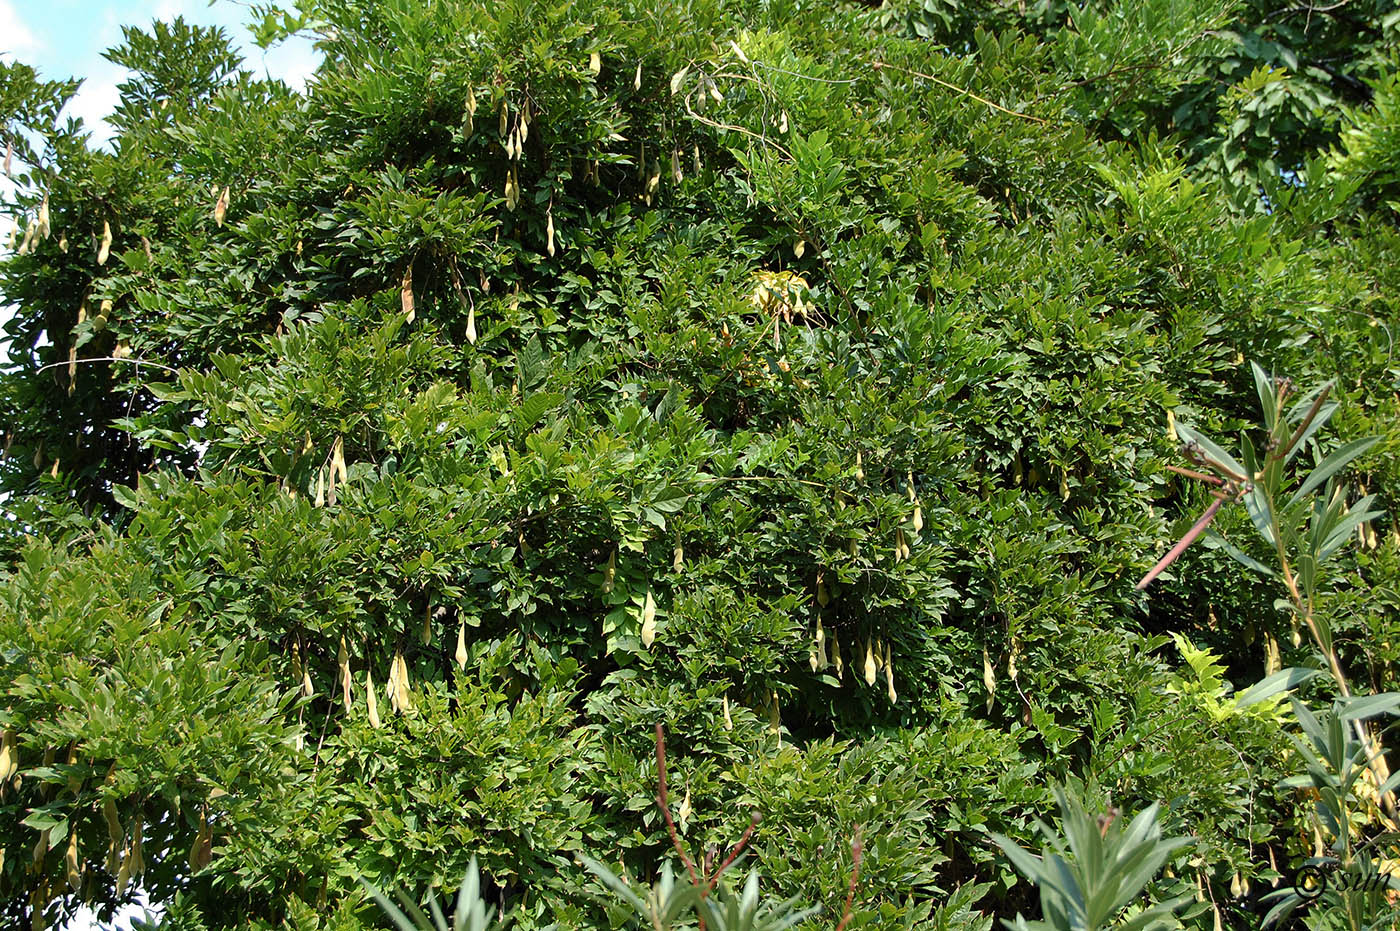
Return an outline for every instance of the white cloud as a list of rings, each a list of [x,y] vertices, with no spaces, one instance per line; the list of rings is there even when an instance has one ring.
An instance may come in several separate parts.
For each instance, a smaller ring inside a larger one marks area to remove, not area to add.
[[[0,58],[7,59],[14,57],[22,59],[31,58],[35,52],[39,51],[43,46],[22,20],[10,0],[0,0],[0,38]]]
[[[102,145],[110,140],[114,132],[111,126],[104,121],[113,111],[121,100],[117,85],[126,79],[130,72],[126,69],[100,58],[90,70],[79,90],[66,107],[65,115],[81,117],[85,125],[92,133],[92,144]]]

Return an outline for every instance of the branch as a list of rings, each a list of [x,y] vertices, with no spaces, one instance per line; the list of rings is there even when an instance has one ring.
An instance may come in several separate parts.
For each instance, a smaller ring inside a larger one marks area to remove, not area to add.
[[[659,721],[656,725],[656,756],[658,772],[658,793],[656,801],[664,816],[670,838],[689,874],[693,884],[699,886],[700,882],[694,863],[682,845],[669,808],[668,801],[667,776],[663,725]]]
[[[853,865],[848,886],[848,892],[842,917],[835,931],[844,931],[851,919],[853,914],[852,908],[854,895],[859,876],[863,850],[863,825],[857,825],[852,846]]]
[[[1136,590],[1143,590],[1159,575],[1169,567],[1205,530],[1212,521],[1225,499],[1217,497],[1188,532],[1153,568],[1136,586]]]
[[[1049,120],[1006,108],[965,88],[960,87],[937,77],[879,61],[871,62],[871,67],[876,70],[887,68],[900,71],[913,76],[929,80],[941,86],[960,94],[971,98],[991,108],[1008,115],[1024,119],[1043,125],[1051,125]]]

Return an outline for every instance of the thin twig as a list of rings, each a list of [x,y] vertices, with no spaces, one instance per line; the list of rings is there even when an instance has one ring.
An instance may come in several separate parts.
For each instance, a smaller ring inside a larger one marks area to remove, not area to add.
[[[1166,465],[1168,471],[1216,485],[1224,485],[1224,481],[1220,478],[1196,471],[1173,465]]]
[[[751,822],[739,840],[734,846],[729,855],[708,879],[705,887],[700,895],[703,899],[714,888],[721,876],[736,859],[743,849],[748,843],[761,819],[760,813],[755,810],[751,815]]]
[[[835,931],[844,931],[853,916],[853,900],[859,876],[863,851],[863,825],[856,825],[855,836],[852,843],[853,866],[848,885],[848,892],[842,917]]]
[[[971,98],[985,105],[1008,115],[1024,119],[1043,125],[1051,125],[1049,120],[1006,108],[965,88],[956,85],[935,76],[879,61],[871,62],[871,67],[877,70],[888,68],[931,81],[950,90]]]
[[[68,360],[47,364],[36,370],[35,375],[49,369],[76,364],[82,364],[105,361],[112,362],[127,362],[137,365],[146,365],[162,369],[178,375],[180,370],[162,364],[140,359],[109,356],[105,357],[86,357],[72,360]]]

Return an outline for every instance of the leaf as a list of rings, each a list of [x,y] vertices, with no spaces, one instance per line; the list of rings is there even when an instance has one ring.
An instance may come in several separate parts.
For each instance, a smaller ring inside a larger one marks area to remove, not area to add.
[[[1291,667],[1268,676],[1238,695],[1235,703],[1237,708],[1246,708],[1282,692],[1288,691],[1313,678],[1322,674],[1321,670],[1298,667]]]
[[[1186,443],[1196,445],[1210,462],[1223,471],[1229,477],[1247,481],[1249,476],[1244,467],[1231,456],[1207,437],[1191,427],[1178,423],[1177,428],[1178,433]]]
[[[1328,480],[1347,464],[1373,447],[1381,438],[1377,436],[1354,440],[1337,449],[1319,464],[1291,497],[1288,504],[1290,508]]]

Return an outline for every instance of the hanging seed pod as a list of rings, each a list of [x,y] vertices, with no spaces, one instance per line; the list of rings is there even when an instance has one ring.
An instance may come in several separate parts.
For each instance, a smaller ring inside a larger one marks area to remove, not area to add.
[[[816,641],[814,638],[809,648],[809,666],[814,674],[820,669],[820,663]]]
[[[815,650],[818,663],[814,671],[820,671],[826,668],[829,664],[827,653],[826,638],[823,628],[820,613],[817,619],[814,635]]]
[[[47,240],[50,236],[50,218],[49,195],[46,191],[38,213],[37,226],[37,238]]]
[[[25,234],[18,250],[18,255],[26,255],[30,250],[31,246],[34,242],[37,226],[31,223],[26,226]]]
[[[687,784],[686,792],[678,812],[678,819],[680,823],[680,828],[683,832],[688,824],[689,819],[693,811],[691,800],[691,791],[689,785]]]
[[[131,860],[128,853],[122,859],[116,875],[115,888],[116,896],[119,900],[123,897],[131,877]]]
[[[3,171],[7,178],[11,177],[13,149],[12,141],[7,140],[3,166]]]
[[[432,639],[432,628],[431,623],[433,614],[433,610],[430,603],[425,610],[424,622],[420,637],[422,645],[426,646],[430,644]]]
[[[912,470],[907,471],[906,485],[906,489],[909,502],[913,504],[916,500],[916,495],[913,478]]]
[[[633,83],[634,91],[640,91],[642,80],[642,65],[639,61],[637,65]]]
[[[769,730],[773,733],[780,733],[781,723],[779,700],[777,691],[773,690],[771,696],[771,702],[769,706]]]
[[[222,228],[229,203],[230,190],[226,185],[219,195],[214,208],[213,216],[217,226]]]
[[[1264,656],[1265,662],[1265,676],[1271,675],[1282,670],[1279,643],[1270,631],[1266,631]]]
[[[1007,670],[1009,679],[1014,682],[1017,678],[1018,674],[1017,660],[1020,650],[1020,643],[1014,636],[1011,641],[1011,647],[1008,654]]]
[[[689,70],[688,65],[674,73],[670,80],[670,92],[674,97],[680,90],[683,82]]]
[[[723,724],[725,731],[730,731],[734,728],[731,716],[729,703],[726,695],[722,697]]]
[[[478,338],[475,317],[474,303],[469,310],[468,319],[466,329],[466,337],[469,343],[474,345]]]
[[[789,126],[788,119],[788,114],[784,110],[781,114],[778,126],[778,130],[780,134],[787,134]]]
[[[109,222],[104,219],[103,232],[97,256],[97,264],[100,266],[105,264],[109,256],[113,240],[113,236]]]
[[[196,835],[192,843],[187,860],[189,866],[192,873],[197,873],[209,864],[212,857],[212,830],[208,821],[206,810],[202,808]]]
[[[412,711],[412,704],[409,677],[406,661],[401,651],[397,654],[398,680],[395,692],[399,707],[402,712],[406,713]]]
[[[924,522],[921,505],[916,504],[911,520],[912,525],[916,533],[921,533],[924,526]]]
[[[70,889],[75,896],[81,892],[82,874],[80,867],[77,831],[75,825],[70,825],[69,834],[69,843],[65,855],[65,875]]]
[[[702,166],[698,143],[693,144],[692,159],[692,164],[693,172],[698,175],[700,173]]]
[[[143,875],[146,867],[143,850],[143,821],[139,812],[133,819],[131,852],[132,862],[131,872],[133,877]]]
[[[103,801],[103,813],[109,833],[109,844],[105,867],[108,872],[115,873],[120,866],[121,844],[124,838],[124,834],[120,822],[115,801],[109,797]]]
[[[873,686],[876,680],[877,668],[871,639],[867,637],[867,650],[864,665],[864,677],[867,685]]]
[[[656,632],[656,606],[652,593],[649,588],[646,594],[642,611],[641,639],[644,646],[650,648],[655,640]]]
[[[7,728],[0,737],[0,783],[7,782],[18,769],[17,739],[14,730]]]
[[[835,669],[837,681],[843,681],[844,663],[840,649],[839,640],[836,631],[833,629],[830,639],[830,659]]]
[[[983,679],[984,685],[988,693],[988,707],[990,708],[995,691],[996,679],[994,669],[987,648],[983,647]]]
[[[465,640],[465,623],[459,617],[459,628],[455,654],[454,658],[460,670],[463,669],[469,657],[466,647]]]
[[[416,316],[412,277],[412,263],[410,262],[403,274],[400,291],[402,310],[407,323],[413,323]]]
[[[547,225],[546,229],[547,237],[547,253],[550,257],[554,256],[556,251],[555,242],[555,229],[551,207],[547,211]]]
[[[390,710],[396,714],[400,709],[398,698],[398,659],[397,654],[391,660],[391,664],[390,669],[386,678],[386,689],[390,704]]]
[[[887,683],[887,694],[891,704],[897,704],[897,693],[895,689],[893,675],[893,668],[887,657],[887,661],[885,667]]]
[[[590,72],[595,75],[599,74],[601,70],[601,58],[599,52],[595,51],[590,53],[588,67]]]
[[[337,656],[338,667],[342,690],[342,699],[348,713],[352,706],[352,689],[351,672],[346,641],[343,634],[340,639]]]
[[[32,861],[36,872],[42,871],[45,858],[50,845],[51,829],[44,829],[40,833],[32,852]]]
[[[855,476],[857,481],[862,482],[865,480],[865,472],[863,468],[861,451],[857,450],[856,455],[856,467]]]
[[[381,723],[378,711],[376,694],[371,672],[367,665],[366,672],[366,685],[368,720],[373,728],[379,728]]]
[[[302,672],[301,689],[304,696],[309,699],[314,695],[314,690],[311,678],[309,674],[309,665],[303,664]]]
[[[503,99],[501,103],[499,118],[499,135],[504,139],[507,135],[509,126],[507,101]]]
[[[609,555],[608,561],[604,568],[603,577],[603,594],[609,594],[613,591],[616,573],[616,551],[612,551]]]
[[[313,505],[318,508],[325,506],[325,480],[326,476],[324,467],[317,470],[316,483],[314,489],[314,496]]]
[[[477,106],[474,89],[469,87],[467,91],[464,103],[463,134],[464,138],[469,137],[474,133],[474,117]]]
[[[331,466],[340,484],[345,485],[348,481],[348,473],[344,456],[343,437],[338,436],[334,442],[332,451]]]
[[[670,170],[673,183],[678,184],[682,182],[684,177],[678,148],[673,148],[670,161]]]
[[[58,245],[60,252],[67,254],[69,247],[68,241],[65,233],[61,233]]]
[[[298,687],[302,684],[303,673],[298,642],[294,639],[291,645],[291,657],[292,679]]]
[[[1242,894],[1241,879],[1240,875],[1237,871],[1232,877],[1229,888],[1231,897],[1235,899],[1240,898]]]
[[[672,565],[673,571],[678,572],[682,571],[684,564],[684,551],[682,541],[678,531],[673,549],[673,560]]]
[[[816,580],[816,599],[819,606],[823,608],[827,606],[830,602],[830,596],[824,580],[824,573],[819,571]]]

